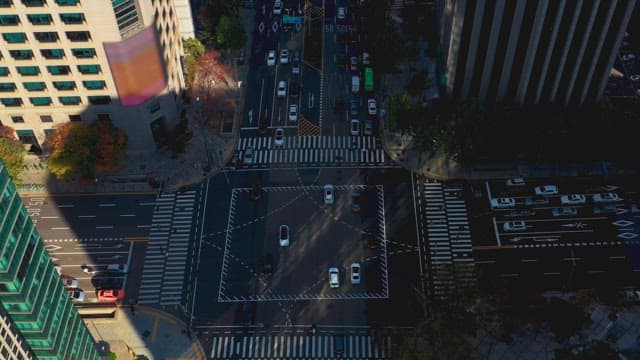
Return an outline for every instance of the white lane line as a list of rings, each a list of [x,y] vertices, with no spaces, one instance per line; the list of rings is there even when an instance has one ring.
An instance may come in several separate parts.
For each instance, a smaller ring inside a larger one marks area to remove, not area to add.
[[[53,227],[50,229],[55,230],[67,230],[70,228],[68,227]]]
[[[41,219],[56,219],[60,217],[57,216],[45,216],[41,217]]]
[[[105,204],[99,204],[99,207],[114,207],[117,205],[114,203],[109,203]]]
[[[120,217],[134,217],[137,215],[133,214],[121,214]]]
[[[93,215],[79,215],[78,218],[94,218],[97,216]]]
[[[96,229],[109,229],[113,228],[113,226],[96,226]]]
[[[157,204],[154,202],[143,202],[145,203],[140,203],[137,205],[144,206],[154,206]]]
[[[137,228],[149,228],[152,226],[150,225],[138,225]]]
[[[71,204],[69,205],[58,205],[59,208],[64,208],[73,207],[76,205],[71,205]]]

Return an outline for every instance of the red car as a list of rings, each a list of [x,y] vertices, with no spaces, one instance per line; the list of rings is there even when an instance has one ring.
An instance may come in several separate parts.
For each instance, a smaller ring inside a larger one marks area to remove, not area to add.
[[[98,301],[109,302],[113,302],[124,299],[125,295],[124,291],[119,289],[112,289],[108,290],[99,290],[97,294]]]

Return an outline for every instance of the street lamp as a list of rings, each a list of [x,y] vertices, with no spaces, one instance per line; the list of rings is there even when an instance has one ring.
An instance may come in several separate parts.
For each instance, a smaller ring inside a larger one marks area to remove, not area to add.
[[[211,168],[211,155],[208,146],[208,141],[206,133],[206,125],[204,120],[203,111],[203,105],[201,101],[199,96],[196,97],[196,102],[198,110],[201,129],[202,131],[202,136],[206,154],[207,162],[207,166],[205,171],[209,171]]]

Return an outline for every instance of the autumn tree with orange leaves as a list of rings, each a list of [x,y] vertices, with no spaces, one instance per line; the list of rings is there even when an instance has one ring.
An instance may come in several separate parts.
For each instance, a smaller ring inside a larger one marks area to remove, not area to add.
[[[65,179],[74,174],[85,180],[91,180],[95,178],[96,172],[112,171],[119,168],[126,148],[127,136],[122,130],[117,128],[108,120],[99,120],[90,125],[83,123],[67,123],[57,126],[55,131],[48,139],[52,149],[48,162],[49,169],[58,179]]]
[[[25,151],[21,143],[15,136],[15,130],[9,127],[0,125],[0,159],[15,184],[19,184],[21,183],[19,175],[24,166]]]

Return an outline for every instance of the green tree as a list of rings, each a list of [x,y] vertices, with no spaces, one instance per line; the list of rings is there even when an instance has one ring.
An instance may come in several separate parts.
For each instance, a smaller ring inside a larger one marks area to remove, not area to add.
[[[193,38],[189,38],[183,42],[183,46],[185,53],[185,63],[186,81],[189,86],[193,83],[198,66],[198,58],[205,53],[205,46],[197,39]]]
[[[216,28],[216,44],[222,49],[237,50],[243,48],[247,41],[247,36],[240,18],[236,16],[231,17],[227,16],[223,16],[220,20]]]
[[[19,176],[24,166],[24,161],[25,151],[21,143],[15,138],[13,129],[0,125],[0,159],[3,163],[7,171],[15,184],[18,185],[21,183],[20,176]]]

